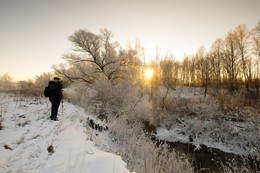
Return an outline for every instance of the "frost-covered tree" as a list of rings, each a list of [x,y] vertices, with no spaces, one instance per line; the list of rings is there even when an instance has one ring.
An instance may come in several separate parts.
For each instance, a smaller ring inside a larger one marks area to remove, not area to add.
[[[43,88],[47,86],[49,81],[51,80],[52,76],[52,74],[50,73],[45,73],[35,76],[35,82],[34,80],[35,87],[39,88]]]
[[[30,79],[28,80],[26,80],[18,81],[17,84],[18,89],[31,89],[35,87],[34,84],[34,82]]]
[[[69,70],[67,71],[64,65],[58,66],[53,67],[56,73],[62,76],[71,80],[79,80],[83,81],[87,83],[92,83],[98,79],[113,80],[123,77],[127,67],[132,64],[136,62],[137,52],[133,49],[127,49],[127,50],[120,48],[118,42],[113,42],[112,39],[113,35],[112,32],[106,29],[101,29],[99,34],[95,34],[86,30],[81,29],[74,32],[69,38],[69,39],[73,45],[73,51],[69,53],[64,55],[63,57],[67,62],[69,66]]]
[[[163,92],[162,103],[162,109],[164,109],[165,104],[165,100],[166,98],[173,86],[175,81],[174,80],[174,62],[173,55],[166,55],[164,59],[160,61],[161,77],[161,81],[162,85],[165,89],[164,94]]]
[[[5,74],[1,76],[0,74],[0,88],[1,90],[5,89],[9,89],[13,87],[14,87],[14,83],[11,81],[13,80],[8,73],[5,73]]]

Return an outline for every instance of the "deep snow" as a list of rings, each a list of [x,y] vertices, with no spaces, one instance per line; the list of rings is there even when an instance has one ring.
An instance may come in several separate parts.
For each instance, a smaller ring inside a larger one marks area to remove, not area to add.
[[[2,122],[3,128],[0,132],[0,172],[56,172],[67,172],[116,173],[116,172],[120,173],[129,172],[126,167],[126,163],[122,161],[121,157],[101,150],[91,139],[92,138],[86,134],[91,134],[86,127],[86,119],[92,115],[85,114],[83,109],[66,102],[64,104],[64,112],[62,116],[61,107],[60,107],[58,116],[59,120],[56,122],[49,120],[49,105],[47,106],[48,100],[45,98],[36,99],[19,97],[14,95],[0,94],[0,112],[2,115],[3,120]],[[48,154],[47,147],[52,145],[54,149],[54,154]],[[12,150],[4,148],[4,145],[8,145]]]

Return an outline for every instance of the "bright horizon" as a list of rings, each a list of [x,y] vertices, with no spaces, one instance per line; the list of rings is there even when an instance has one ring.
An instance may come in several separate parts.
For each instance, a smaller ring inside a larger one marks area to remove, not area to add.
[[[145,48],[146,59],[153,59],[155,56],[155,49],[157,45],[160,48],[163,56],[168,50],[178,59],[182,59],[184,54],[193,54],[200,46],[204,46],[208,50],[212,43],[219,37],[223,38],[228,31],[235,28],[238,24],[245,23],[249,29],[255,26],[260,19],[260,1],[256,0],[220,0],[216,1],[198,0],[170,0],[158,1],[160,0],[126,1],[119,0],[105,1],[98,0],[96,1],[82,1],[78,0],[74,1],[63,1],[59,0],[55,1],[48,0],[44,1],[21,0],[16,0],[8,1],[0,0],[0,21],[1,25],[0,30],[0,75],[7,73],[14,78],[14,81],[32,79],[36,75],[46,72],[52,71],[51,66],[62,62],[61,56],[70,50],[72,44],[68,41],[68,37],[77,29],[86,29],[91,32],[98,33],[99,29],[106,28],[112,31],[117,41],[124,47],[129,39],[134,42],[135,38],[140,39],[141,45]]]

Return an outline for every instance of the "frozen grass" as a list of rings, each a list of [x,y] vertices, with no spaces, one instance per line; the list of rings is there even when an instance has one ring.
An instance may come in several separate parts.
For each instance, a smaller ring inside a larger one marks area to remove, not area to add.
[[[242,91],[232,94],[223,91],[219,93],[216,98],[220,106],[223,110],[230,110],[235,111],[239,109],[240,110],[247,109],[253,112],[255,112],[255,115],[259,116],[260,112],[260,97],[259,93],[256,93],[252,91],[250,92]]]
[[[3,92],[1,93],[6,93],[18,95],[22,97],[38,97],[43,96],[43,89],[39,88],[41,89],[31,88],[27,88],[29,89],[9,89],[1,90],[0,93]]]
[[[117,150],[123,158],[128,164],[129,169],[136,172],[147,172],[151,173],[164,172],[194,172],[190,164],[186,158],[182,155],[177,155],[174,150],[169,150],[169,146],[165,143],[159,144],[154,143],[151,139],[149,135],[143,132],[142,125],[138,120],[131,119],[131,115],[123,115],[117,119],[109,120],[111,121],[109,129],[111,130],[113,137],[115,141],[115,145],[117,146]]]
[[[234,159],[228,162],[227,164],[219,163],[220,165],[220,170],[225,173],[252,173],[254,172],[258,173],[259,171],[259,164],[258,164],[255,162],[250,161],[247,157],[245,157],[240,160],[236,160]],[[259,157],[255,160],[259,161],[260,157]]]

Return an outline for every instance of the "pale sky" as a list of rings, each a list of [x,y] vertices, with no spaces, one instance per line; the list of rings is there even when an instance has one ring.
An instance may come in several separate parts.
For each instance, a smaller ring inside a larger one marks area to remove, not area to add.
[[[52,0],[0,0],[0,76],[7,72],[13,77],[15,81],[28,79],[45,72],[52,71],[51,66],[62,62],[61,56],[70,50],[72,44],[68,41],[68,37],[77,29],[86,29],[97,34],[101,28],[106,28],[112,31],[115,35],[114,39],[117,40],[124,46],[127,40],[133,40],[138,37],[141,41],[141,45],[145,47],[147,59],[155,57],[155,48],[157,44],[161,49],[164,54],[168,49],[173,53],[176,58],[181,59],[185,53],[190,54],[195,53],[200,46],[210,47],[213,41],[219,37],[224,37],[229,30],[233,29],[239,24],[244,23],[250,28],[254,27],[260,19],[260,0],[127,0]]]

